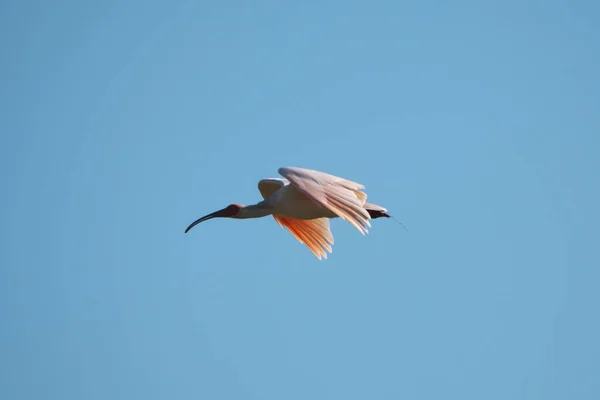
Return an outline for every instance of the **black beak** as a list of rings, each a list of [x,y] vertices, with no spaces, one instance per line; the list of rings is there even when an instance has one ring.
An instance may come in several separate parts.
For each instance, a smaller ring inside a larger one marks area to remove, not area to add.
[[[191,229],[198,224],[202,222],[213,218],[224,217],[228,216],[226,212],[225,213],[226,209],[222,209],[222,210],[217,211],[207,215],[195,221],[191,224],[189,225],[185,231],[186,234],[190,229]]]

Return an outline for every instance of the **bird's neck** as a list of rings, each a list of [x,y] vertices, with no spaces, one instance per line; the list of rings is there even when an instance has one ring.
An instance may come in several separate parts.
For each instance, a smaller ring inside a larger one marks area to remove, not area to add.
[[[259,218],[273,214],[273,209],[263,202],[253,205],[245,206],[241,208],[235,218],[240,219]]]

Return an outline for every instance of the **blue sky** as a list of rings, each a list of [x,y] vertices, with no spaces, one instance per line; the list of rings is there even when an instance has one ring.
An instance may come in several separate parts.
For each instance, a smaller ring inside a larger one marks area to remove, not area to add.
[[[0,398],[7,399],[455,399],[600,399],[599,248],[600,95],[600,5],[591,1],[449,1],[163,2],[161,1],[4,1],[0,6],[0,78],[0,165],[2,169],[0,280]],[[377,220],[366,238],[344,221],[332,221],[336,244],[329,260],[321,262],[270,218],[243,221],[212,220],[183,235],[184,228],[196,218],[232,203],[251,204],[259,200],[258,179],[276,176],[280,166],[300,166],[332,173],[365,184],[371,201],[385,206],[410,228],[408,232],[390,220]]]

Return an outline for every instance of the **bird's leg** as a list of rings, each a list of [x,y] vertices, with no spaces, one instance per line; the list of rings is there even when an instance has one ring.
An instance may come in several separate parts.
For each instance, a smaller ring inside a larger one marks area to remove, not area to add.
[[[390,218],[390,215],[383,211],[379,210],[366,209],[372,219],[383,218],[381,217]]]

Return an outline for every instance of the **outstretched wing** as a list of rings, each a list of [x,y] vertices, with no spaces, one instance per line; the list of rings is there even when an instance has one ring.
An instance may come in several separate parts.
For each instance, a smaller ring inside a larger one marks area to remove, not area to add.
[[[278,190],[289,184],[289,180],[278,178],[270,178],[261,180],[258,184],[258,188],[263,198],[266,199],[276,192]]]
[[[359,190],[365,187],[358,183],[354,182],[322,172],[306,169],[294,167],[284,167],[277,170],[280,174],[312,200],[331,211],[357,228],[363,235],[368,232],[370,215],[363,206],[366,200],[367,195]]]

